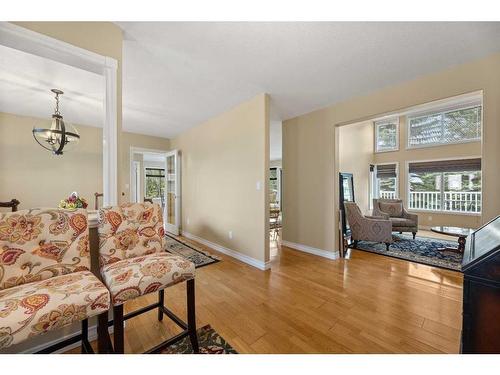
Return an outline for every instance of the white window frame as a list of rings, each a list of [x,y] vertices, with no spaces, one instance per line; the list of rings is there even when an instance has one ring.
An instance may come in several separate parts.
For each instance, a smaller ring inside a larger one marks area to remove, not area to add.
[[[483,207],[483,200],[481,200],[481,212],[463,212],[457,211],[435,210],[420,209],[410,208],[409,201],[410,203],[410,189],[409,166],[411,163],[420,162],[431,162],[435,161],[456,160],[458,157],[452,157],[448,158],[444,158],[424,160],[416,160],[406,161],[405,165],[406,193],[406,197],[405,204],[407,208],[408,212],[417,213],[428,213],[439,214],[452,215],[475,216],[482,217]],[[459,159],[471,159],[482,158],[482,156],[474,156],[462,157]],[[483,170],[481,170],[481,194],[483,191]],[[444,181],[441,182],[443,189],[444,187]]]
[[[381,153],[399,151],[399,124],[400,120],[399,117],[392,117],[385,119],[381,119],[373,121],[374,127],[374,147],[375,153]],[[385,125],[391,123],[391,125],[394,121],[396,125],[396,143],[395,147],[390,149],[380,150],[378,148],[378,129],[379,125]]]
[[[380,199],[379,192],[378,183],[378,179],[376,175],[376,170],[377,166],[382,165],[386,165],[395,164],[396,166],[396,175],[395,179],[396,179],[395,185],[396,183],[395,198],[393,199],[402,199],[400,196],[400,191],[399,187],[400,181],[399,166],[399,162],[395,161],[391,162],[388,162],[372,164],[374,165],[374,171],[371,183],[372,184],[371,188],[371,192],[372,198],[376,198],[374,197],[377,196],[379,197],[376,199]]]
[[[447,108],[434,111],[429,111],[425,113],[415,114],[410,114],[406,116],[406,150],[434,147],[439,147],[458,144],[462,144],[476,142],[480,141],[483,133],[483,107],[482,103],[477,103],[477,104],[461,106],[455,106]],[[410,145],[410,120],[425,117],[436,115],[443,115],[447,113],[456,111],[461,110],[471,109],[471,108],[481,107],[481,111],[480,128],[481,132],[480,136],[476,138],[459,141],[450,142],[444,143],[433,143],[421,145]]]

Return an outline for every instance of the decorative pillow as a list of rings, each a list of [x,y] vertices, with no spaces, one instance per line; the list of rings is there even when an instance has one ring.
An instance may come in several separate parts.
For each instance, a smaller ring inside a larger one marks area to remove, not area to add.
[[[387,214],[391,217],[402,217],[403,211],[403,207],[401,202],[379,202],[379,207],[381,211]]]

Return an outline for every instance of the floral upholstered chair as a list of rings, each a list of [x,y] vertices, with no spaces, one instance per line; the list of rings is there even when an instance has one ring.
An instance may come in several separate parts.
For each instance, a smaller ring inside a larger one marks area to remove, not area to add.
[[[355,202],[344,202],[344,206],[346,211],[346,217],[352,233],[353,246],[356,248],[359,240],[385,243],[388,251],[390,245],[393,241],[392,236],[392,225],[389,219],[378,217],[364,216],[358,206]]]
[[[0,349],[6,348],[35,336],[82,321],[82,352],[92,352],[88,340],[88,318],[106,312],[110,306],[110,297],[107,288],[90,272],[89,241],[89,233],[86,210],[77,210],[73,212],[57,209],[32,209],[9,213],[0,213]]]
[[[164,313],[172,319],[185,330],[180,338],[189,335],[194,351],[198,352],[198,344],[196,333],[194,297],[194,286],[195,268],[194,264],[182,257],[172,255],[164,250],[164,232],[161,206],[157,204],[145,203],[130,203],[119,206],[103,208],[99,212],[99,248],[101,272],[104,281],[110,291],[114,316],[114,352],[123,354],[124,348],[123,321],[146,311],[158,308],[158,320],[162,320]],[[164,306],[164,289],[168,287],[187,280],[188,324],[183,322]],[[123,316],[123,304],[128,301],[153,292],[158,292],[159,298],[158,302],[140,310]],[[152,350],[155,351],[174,342],[168,340]]]

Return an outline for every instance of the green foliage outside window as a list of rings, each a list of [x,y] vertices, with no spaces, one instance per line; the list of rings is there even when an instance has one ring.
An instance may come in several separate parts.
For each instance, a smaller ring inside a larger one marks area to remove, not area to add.
[[[163,169],[146,168],[146,187],[145,198],[161,198],[164,196],[165,186],[165,170]]]

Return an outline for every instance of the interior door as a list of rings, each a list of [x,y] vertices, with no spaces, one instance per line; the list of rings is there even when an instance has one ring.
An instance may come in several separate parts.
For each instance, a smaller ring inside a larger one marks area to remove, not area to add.
[[[165,230],[173,234],[178,235],[179,233],[180,219],[180,166],[178,149],[166,153],[166,160],[165,187],[166,185],[165,194],[165,209],[164,216]]]

